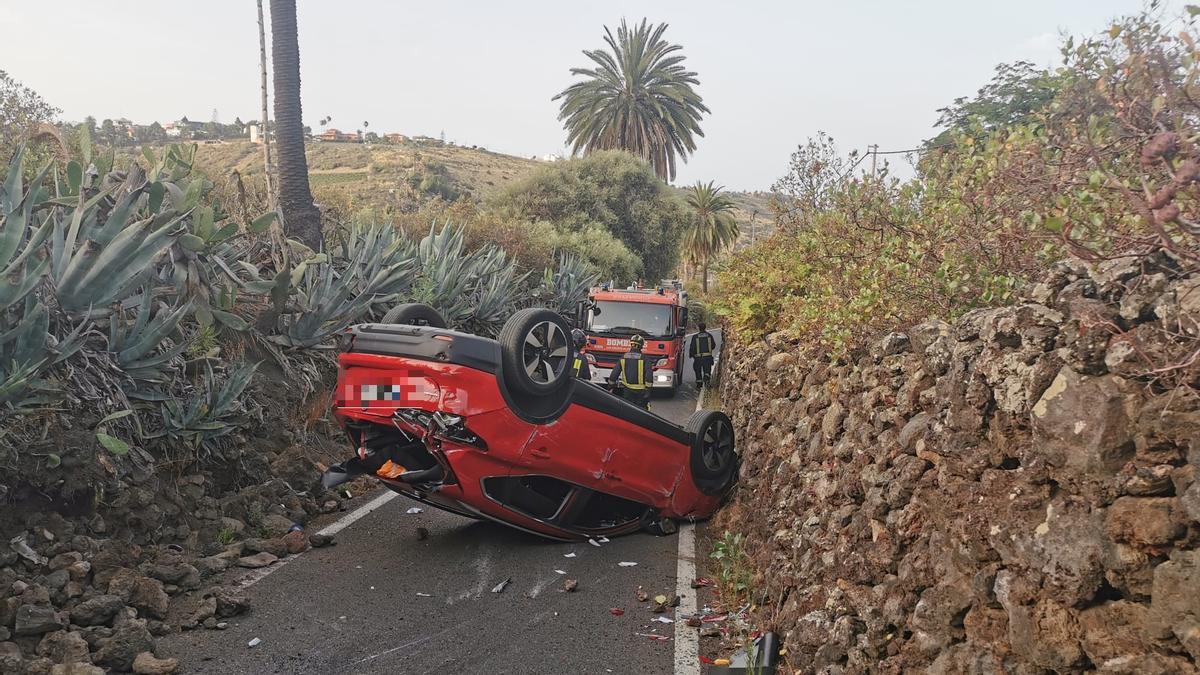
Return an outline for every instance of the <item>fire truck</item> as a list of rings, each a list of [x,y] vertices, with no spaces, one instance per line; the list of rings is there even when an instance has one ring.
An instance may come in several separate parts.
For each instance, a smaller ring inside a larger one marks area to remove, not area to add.
[[[653,389],[673,395],[682,383],[685,357],[684,342],[688,317],[687,294],[679,281],[668,280],[653,288],[634,286],[619,290],[608,284],[592,289],[579,318],[587,336],[586,352],[590,367],[592,383],[603,384],[622,355],[627,352],[633,335],[640,335],[645,339],[644,354],[655,361],[652,383]]]

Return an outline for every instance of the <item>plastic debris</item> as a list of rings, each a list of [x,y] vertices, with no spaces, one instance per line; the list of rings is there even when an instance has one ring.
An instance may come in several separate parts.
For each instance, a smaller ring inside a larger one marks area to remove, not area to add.
[[[699,659],[702,664],[715,665],[715,661],[711,658],[700,654]]]
[[[566,573],[566,571],[559,569],[555,569],[554,572],[558,573],[556,574],[565,575]]]
[[[610,540],[606,537],[603,536],[598,538],[598,542],[601,543],[609,543]]]
[[[719,658],[714,660],[713,661],[713,665],[720,666],[729,666],[731,662],[729,658]]]
[[[596,540],[589,537],[588,542],[588,543],[594,546],[599,547],[602,545]]]
[[[500,593],[504,591],[507,586],[511,582],[511,578],[507,578],[502,581],[491,590],[492,593]]]
[[[43,565],[47,563],[47,559],[34,551],[26,542],[26,535],[23,533],[10,540],[10,548],[21,557],[37,565]]]
[[[417,592],[416,595],[419,597],[433,597],[429,594],[421,592]]]
[[[653,621],[666,624],[670,624],[674,623],[674,620],[665,616],[658,616],[653,619]]]
[[[351,492],[347,489],[341,491],[341,495],[346,499],[351,499],[353,498]]]
[[[694,588],[708,587],[713,584],[712,580],[704,577],[696,577],[691,583],[691,587]]]
[[[645,637],[651,640],[660,641],[666,641],[670,640],[670,637],[663,635],[656,634],[650,633],[634,633],[635,636]]]
[[[567,558],[573,558],[577,557],[577,555],[574,551],[570,553],[564,554],[563,558],[564,557]]]
[[[636,597],[639,602],[644,602],[648,601],[649,597],[648,593],[643,590],[641,586],[639,586],[636,592]]]
[[[608,611],[614,616],[622,616],[625,612],[625,610],[621,608],[612,608]]]
[[[663,594],[654,596],[654,600],[655,604],[664,605],[667,603],[667,596]]]
[[[406,512],[406,514],[411,515],[420,514],[424,510],[419,507],[410,507]]]
[[[253,648],[257,646],[263,642],[259,637],[255,637],[248,642],[248,647]]]
[[[563,590],[567,592],[575,592],[578,587],[578,581],[574,579],[565,579],[563,586]]]
[[[617,564],[621,567],[631,567],[639,565],[637,562],[626,561],[622,561]]]
[[[728,618],[727,612],[722,614],[712,614],[704,616],[700,619],[704,623],[708,623],[724,621]]]

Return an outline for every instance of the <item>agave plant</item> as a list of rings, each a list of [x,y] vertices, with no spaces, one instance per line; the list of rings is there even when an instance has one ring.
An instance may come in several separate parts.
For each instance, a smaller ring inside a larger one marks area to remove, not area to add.
[[[368,315],[376,319],[388,310],[395,300],[410,289],[415,278],[418,259],[415,245],[397,228],[387,224],[355,224],[343,243],[333,261],[340,274],[356,286],[353,290],[360,294],[369,287],[374,290]]]
[[[539,294],[545,304],[561,314],[569,316],[573,313],[576,303],[586,298],[589,290],[599,282],[599,271],[588,261],[571,253],[560,252],[557,259],[557,269],[545,269]]]
[[[436,308],[451,326],[468,328],[484,333],[493,332],[513,309],[519,288],[527,275],[516,275],[504,251],[497,247],[486,247],[470,252],[465,251],[465,229],[448,224],[439,232],[433,229],[418,245],[417,254],[419,259],[420,275],[411,292],[411,300],[429,304]]]
[[[171,379],[171,365],[189,345],[188,340],[178,339],[171,346],[166,339],[177,332],[180,322],[191,310],[191,304],[186,304],[172,309],[161,303],[155,312],[150,289],[144,288],[141,293],[138,308],[132,323],[126,322],[121,313],[110,314],[108,348],[114,354],[118,366],[137,384],[161,385]],[[135,396],[144,392],[129,392]]]
[[[21,303],[38,286],[49,267],[49,261],[37,253],[52,231],[51,224],[47,218],[40,226],[35,223],[34,208],[39,200],[35,192],[47,173],[48,167],[42,170],[32,184],[32,189],[25,189],[22,177],[22,161],[24,153],[23,147],[17,152],[10,165],[6,179],[0,187],[0,320],[4,311]]]
[[[185,210],[173,207],[157,210],[163,203],[155,204],[154,195],[157,191],[146,181],[144,173],[135,164],[119,187],[103,189],[88,199],[86,191],[79,194],[77,206],[69,212],[59,207],[52,209],[53,226],[50,261],[55,295],[61,308],[66,312],[101,316],[107,313],[109,305],[130,296],[154,274],[156,261],[170,245],[187,231],[182,222],[194,206],[189,200],[179,205]],[[148,214],[138,220],[132,219],[144,195]],[[114,198],[111,210],[104,217],[99,207],[102,200]]]
[[[211,366],[206,366],[206,374],[196,395],[186,402],[175,399],[167,399],[162,406],[163,430],[149,435],[148,438],[165,437],[173,441],[184,443],[194,449],[212,450],[215,442],[234,431],[245,422],[246,407],[241,399],[243,392],[250,383],[257,368],[257,364],[238,367],[228,374],[223,384],[218,387]]]

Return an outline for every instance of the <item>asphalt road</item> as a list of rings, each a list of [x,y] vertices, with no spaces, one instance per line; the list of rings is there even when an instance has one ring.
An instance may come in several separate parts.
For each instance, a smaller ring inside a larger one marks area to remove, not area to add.
[[[677,538],[634,534],[595,547],[586,542],[571,544],[550,542],[498,524],[474,521],[426,507],[420,515],[405,512],[417,503],[398,496],[338,533],[337,546],[305,552],[246,589],[253,608],[223,631],[198,630],[159,640],[160,655],[179,658],[185,673],[670,673],[674,669],[674,625],[652,621],[655,615],[634,596],[639,585],[651,594],[672,592],[676,588]],[[686,383],[674,399],[655,398],[652,411],[682,424],[695,408],[696,392],[689,363]],[[578,580],[578,592],[566,593],[561,589],[566,578]],[[672,636],[671,640],[657,641],[636,633]],[[417,540],[417,527],[429,529],[427,540]],[[491,591],[507,578],[512,580],[500,594]],[[625,609],[623,616],[613,616],[611,608]],[[255,648],[247,647],[253,638],[262,640]],[[636,562],[637,566],[621,567],[619,562]]]

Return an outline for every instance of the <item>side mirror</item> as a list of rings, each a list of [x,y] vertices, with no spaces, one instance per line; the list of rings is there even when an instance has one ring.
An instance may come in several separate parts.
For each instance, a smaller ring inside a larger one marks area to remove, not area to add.
[[[686,336],[686,329],[682,327],[676,329],[676,336],[681,338]]]

